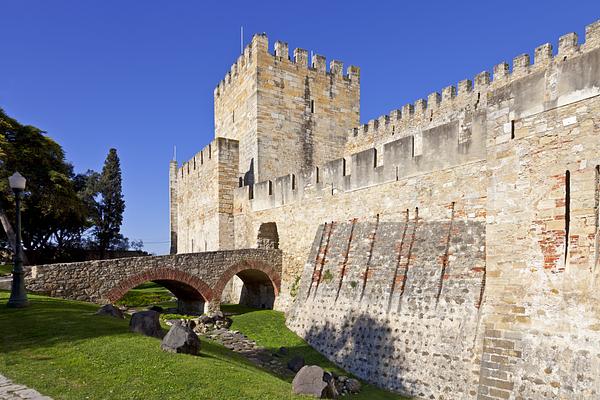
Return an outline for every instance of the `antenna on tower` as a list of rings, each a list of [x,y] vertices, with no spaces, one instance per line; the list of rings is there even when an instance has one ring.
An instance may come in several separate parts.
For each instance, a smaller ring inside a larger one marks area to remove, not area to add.
[[[243,54],[243,26],[241,26],[240,29],[240,53]]]
[[[174,161],[176,161],[177,157],[176,156],[176,145],[174,145],[173,160]]]

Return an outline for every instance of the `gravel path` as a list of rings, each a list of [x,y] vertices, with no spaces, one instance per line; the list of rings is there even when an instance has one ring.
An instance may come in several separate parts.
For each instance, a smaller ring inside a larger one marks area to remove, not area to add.
[[[50,397],[44,396],[35,390],[29,388],[25,386],[14,383],[9,379],[0,374],[0,400],[52,400]]]

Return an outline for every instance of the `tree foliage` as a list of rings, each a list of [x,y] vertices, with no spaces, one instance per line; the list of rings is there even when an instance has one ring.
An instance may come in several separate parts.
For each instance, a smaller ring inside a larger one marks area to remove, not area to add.
[[[98,197],[96,204],[96,212],[94,220],[94,234],[98,247],[102,255],[108,250],[115,250],[120,248],[125,240],[121,234],[120,229],[123,219],[123,214],[125,207],[122,191],[122,182],[120,162],[116,149],[111,148],[105,161],[102,172],[97,181]]]
[[[32,126],[22,125],[8,116],[0,108],[0,138],[2,158],[0,165],[0,202],[4,211],[8,215],[10,220],[14,221],[14,197],[9,187],[7,178],[15,171],[20,171],[27,179],[27,188],[24,194],[22,205],[22,232],[24,248],[33,255],[63,250],[75,240],[79,240],[84,231],[90,226],[84,203],[76,191],[73,168],[65,159],[64,153],[60,145],[50,138],[41,130]]]
[[[76,260],[84,249],[110,250],[129,243],[120,235],[124,206],[119,159],[114,148],[109,153],[102,174],[90,170],[82,174],[75,174],[73,166],[66,161],[63,148],[43,131],[33,126],[23,125],[9,116],[0,108],[0,217],[6,235],[0,235],[0,248],[7,250],[12,249],[8,221],[15,221],[14,196],[8,184],[8,177],[17,170],[27,178],[27,184],[22,203],[22,229],[23,245],[30,263]]]

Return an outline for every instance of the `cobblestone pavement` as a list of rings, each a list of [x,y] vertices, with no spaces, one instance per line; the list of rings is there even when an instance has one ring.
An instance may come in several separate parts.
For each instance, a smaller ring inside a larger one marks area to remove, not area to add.
[[[45,396],[41,394],[35,390],[22,385],[17,384],[0,374],[0,400],[53,400],[49,397]]]

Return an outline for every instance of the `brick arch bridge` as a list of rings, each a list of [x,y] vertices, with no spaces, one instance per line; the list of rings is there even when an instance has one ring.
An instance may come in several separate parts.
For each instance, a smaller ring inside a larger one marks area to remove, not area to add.
[[[228,281],[236,275],[242,279],[249,290],[258,293],[255,287],[268,285],[276,297],[280,291],[282,258],[280,249],[243,249],[237,250],[128,258],[33,266],[27,268],[26,285],[29,290],[51,296],[103,304],[115,302],[131,289],[147,281],[154,281],[166,287],[177,297],[180,310],[190,312],[214,311],[219,308],[222,293]]]

